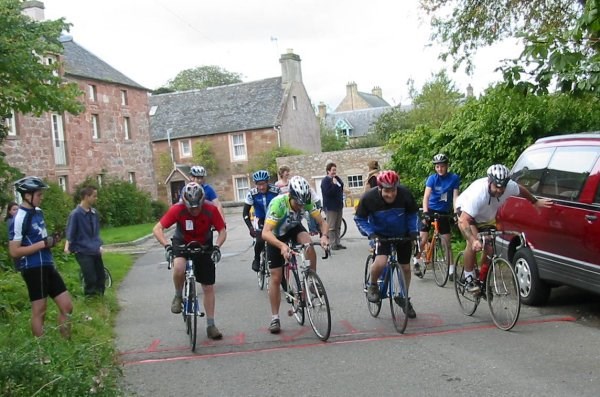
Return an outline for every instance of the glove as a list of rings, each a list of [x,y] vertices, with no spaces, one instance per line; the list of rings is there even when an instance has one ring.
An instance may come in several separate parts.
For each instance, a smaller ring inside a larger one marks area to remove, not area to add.
[[[164,246],[165,252],[165,258],[167,262],[170,262],[172,258],[172,246],[169,244],[168,244]]]
[[[257,234],[257,232],[254,228],[250,228],[252,229],[249,229],[249,233],[252,238],[256,238]]]
[[[409,237],[414,240],[417,240],[419,237],[419,232],[415,232],[417,231],[413,232],[409,232]]]
[[[221,258],[221,254],[220,249],[218,246],[214,246],[212,250],[211,257],[211,258],[215,264],[219,262]]]

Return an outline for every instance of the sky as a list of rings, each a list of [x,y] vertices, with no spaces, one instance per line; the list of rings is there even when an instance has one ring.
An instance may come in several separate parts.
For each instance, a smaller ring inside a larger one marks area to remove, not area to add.
[[[411,78],[418,89],[440,70],[445,69],[459,90],[465,92],[469,83],[477,96],[491,83],[502,79],[495,70],[501,59],[516,56],[519,49],[507,43],[479,51],[475,59],[475,73],[469,77],[462,70],[452,73],[451,65],[438,60],[440,47],[431,43],[428,17],[417,7],[418,0],[347,0],[341,1],[317,0],[44,0],[46,20],[62,18],[73,25],[69,33],[76,43],[93,53],[136,82],[150,89],[155,89],[165,84],[183,70],[208,65],[217,65],[231,72],[241,73],[243,82],[281,76],[279,57],[289,49],[300,56],[304,84],[314,105],[324,102],[332,112],[345,96],[347,82],[356,82],[359,91],[370,93],[374,86],[381,87],[384,99],[392,105],[411,103],[406,82]]]

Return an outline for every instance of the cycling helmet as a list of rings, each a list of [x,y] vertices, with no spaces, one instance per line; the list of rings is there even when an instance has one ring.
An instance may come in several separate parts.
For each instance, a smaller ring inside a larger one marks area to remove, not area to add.
[[[268,181],[270,177],[268,171],[264,170],[259,170],[255,172],[252,175],[254,182]]]
[[[501,188],[506,187],[510,179],[510,175],[509,169],[505,166],[501,164],[496,164],[489,167],[487,171],[488,181],[493,184],[497,187]]]
[[[16,190],[20,193],[31,193],[40,190],[49,188],[49,186],[45,183],[38,177],[34,176],[29,176],[31,177],[26,177],[22,178],[15,182],[15,186]]]
[[[399,178],[398,174],[394,171],[390,170],[386,170],[379,173],[377,177],[377,185],[382,188],[394,188],[398,186],[399,182]]]
[[[289,196],[297,201],[301,205],[310,204],[311,200],[311,196],[310,187],[307,181],[303,177],[297,176],[293,176],[289,182]]]
[[[448,164],[449,162],[449,161],[448,157],[444,154],[443,153],[439,153],[434,156],[432,160],[433,164],[439,164],[444,163]]]
[[[204,167],[200,166],[192,166],[190,170],[190,175],[196,177],[206,177],[207,173]]]
[[[204,190],[201,185],[195,182],[190,182],[184,187],[183,196],[183,200],[187,208],[197,208],[201,206],[204,200],[205,196]]]

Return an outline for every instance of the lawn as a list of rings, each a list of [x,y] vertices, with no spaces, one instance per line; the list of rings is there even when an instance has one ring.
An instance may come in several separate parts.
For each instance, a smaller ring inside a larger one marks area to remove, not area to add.
[[[155,223],[144,223],[146,224],[133,225],[118,227],[114,227],[102,228],[100,232],[100,236],[104,243],[107,244],[130,242],[152,233]]]

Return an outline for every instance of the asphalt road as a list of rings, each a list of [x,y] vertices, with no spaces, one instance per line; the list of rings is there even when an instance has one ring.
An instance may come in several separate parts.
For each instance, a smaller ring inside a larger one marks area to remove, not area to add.
[[[284,394],[307,396],[351,396],[369,393],[382,396],[415,395],[520,396],[538,394],[546,396],[596,396],[600,387],[599,351],[600,341],[600,297],[565,288],[554,291],[549,306],[540,309],[523,306],[519,322],[511,332],[503,332],[494,327],[485,301],[471,318],[460,313],[453,289],[437,287],[430,272],[422,280],[413,278],[410,291],[418,318],[410,320],[405,335],[395,333],[388,307],[385,303],[378,318],[369,316],[362,290],[362,280],[368,243],[357,233],[349,208],[345,214],[350,229],[343,241],[349,249],[336,251],[330,259],[319,262],[318,271],[326,287],[332,308],[332,332],[328,343],[319,342],[308,324],[300,327],[294,319],[286,316],[287,307],[282,303],[282,334],[269,334],[270,310],[266,291],[258,290],[255,274],[249,269],[252,258],[251,240],[238,212],[227,214],[228,236],[217,272],[217,324],[224,335],[224,340],[213,341],[206,338],[203,319],[199,320],[198,348],[194,354],[190,351],[182,317],[169,313],[173,290],[170,271],[166,269],[162,248],[151,239],[135,248],[141,254],[119,289],[121,310],[116,323],[117,343],[123,365],[125,389],[133,395],[144,396],[206,395],[215,396],[272,396]]]

